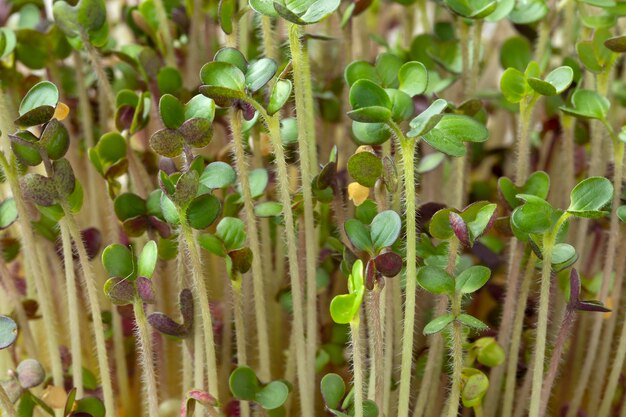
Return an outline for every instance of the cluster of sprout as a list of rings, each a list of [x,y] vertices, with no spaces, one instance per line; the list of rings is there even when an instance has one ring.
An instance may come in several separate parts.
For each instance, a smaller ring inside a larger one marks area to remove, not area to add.
[[[456,417],[626,416],[626,395],[620,386],[626,373],[626,325],[623,300],[626,246],[622,245],[626,210],[623,182],[626,139],[624,86],[626,37],[621,35],[626,6],[613,0],[444,0],[114,0],[9,0],[0,6],[0,297],[7,301],[0,305],[0,415],[14,417],[212,416]]]

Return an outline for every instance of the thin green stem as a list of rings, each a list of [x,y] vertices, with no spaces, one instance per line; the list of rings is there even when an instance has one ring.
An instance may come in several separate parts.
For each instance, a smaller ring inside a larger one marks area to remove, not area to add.
[[[443,347],[443,338],[441,334],[436,334],[431,336],[431,345],[428,354],[426,366],[414,410],[413,417],[422,417],[428,406],[432,408],[433,399],[432,398],[433,392],[436,392],[438,385],[431,382],[436,379],[440,372],[442,364],[440,359]],[[449,243],[447,264],[446,271],[452,275],[455,271],[457,258],[460,247],[460,241],[456,238],[452,238]],[[436,302],[435,313],[435,317],[445,313],[448,306],[448,298],[442,295]]]
[[[147,395],[144,399],[145,403],[145,407],[144,412],[147,411],[149,416],[159,415],[159,404],[157,386],[154,365],[154,355],[152,347],[152,340],[144,310],[143,301],[137,296],[133,303],[133,309],[135,317],[137,340],[137,352],[139,356],[142,370],[142,378],[144,382]]]
[[[253,287],[259,357],[259,373],[262,380],[270,380],[270,353],[265,300],[265,293],[262,261],[262,255],[256,218],[254,212],[254,205],[251,193],[249,179],[249,173],[243,145],[243,139],[240,112],[233,110],[231,114],[231,126],[234,149],[235,163],[240,181],[243,195],[246,229],[250,247],[253,253],[251,270]]]
[[[549,309],[550,293],[552,270],[552,256],[557,234],[563,224],[570,215],[566,212],[561,216],[552,230],[544,235],[543,242],[543,262],[538,315],[534,363],[533,370],[529,417],[539,417],[542,390],[544,378],[544,367]]]
[[[523,297],[519,290],[521,273],[520,268],[524,254],[524,245],[514,238],[511,242],[509,250],[509,258],[507,272],[507,285],[501,320],[497,340],[502,347],[505,353],[505,357],[511,359],[510,352],[516,352],[511,345],[512,335],[514,330],[517,311],[515,307],[521,304],[526,305],[527,292]],[[496,413],[500,401],[501,391],[501,383],[506,371],[502,365],[491,369],[489,376],[489,389],[483,403],[486,417],[493,417]],[[510,378],[507,373],[506,378]],[[528,262],[528,256],[525,261]],[[524,285],[522,278],[522,286]]]
[[[590,392],[591,399],[589,408],[594,410],[599,409],[602,398],[602,391],[605,386],[605,378],[610,369],[608,366],[613,350],[613,344],[618,318],[618,314],[612,314],[608,319],[606,326],[603,326],[603,332],[597,368],[593,377],[592,384],[597,384],[597,387],[593,385]],[[615,280],[613,285],[612,294],[612,305],[620,306],[621,300],[623,296],[624,273],[626,266],[626,245],[621,245],[616,256]]]
[[[541,400],[540,415],[545,416],[553,385],[557,375],[558,370],[566,344],[568,338],[575,322],[576,310],[572,309],[568,309],[561,324],[560,330],[559,330],[550,361],[550,365],[546,375],[542,394],[541,395]]]
[[[463,342],[462,325],[458,320],[454,320],[452,330],[452,352],[453,364],[452,385],[449,400],[448,417],[456,417],[458,414],[460,399],[461,382],[463,366]],[[458,240],[454,235],[450,240],[449,263],[449,273],[454,275],[454,267],[456,256],[456,251],[458,247]],[[451,311],[454,317],[458,317],[461,313],[461,299],[462,295],[456,292],[452,299]]]
[[[461,47],[462,71],[461,78],[461,82],[463,98],[469,97],[469,92],[470,84],[469,79],[471,71],[470,68],[471,64],[470,57],[470,46],[469,27],[462,18],[458,17],[456,18],[457,26],[457,30]]]
[[[114,416],[116,412],[110,371],[108,359],[108,355],[104,329],[101,313],[100,302],[98,296],[98,291],[96,287],[97,279],[90,263],[86,248],[79,229],[66,201],[61,203],[65,215],[61,221],[67,228],[76,248],[83,273],[83,284],[86,289],[92,317],[92,328],[95,339],[97,356],[105,408],[108,416]]]
[[[241,276],[239,273],[234,273],[238,275],[231,280],[233,300],[233,305],[235,329],[235,334],[237,354],[237,365],[242,366],[247,365],[246,342],[246,334],[244,316],[242,297]],[[240,408],[242,417],[250,417],[250,405],[248,401],[240,401]]]
[[[115,96],[113,89],[106,73],[98,52],[95,48],[89,41],[87,36],[83,34],[82,38],[83,44],[90,60],[94,71],[98,80],[99,86],[103,93],[106,100],[107,104],[114,114],[115,110]]]
[[[373,400],[381,411],[383,408],[383,396],[384,392],[383,383],[383,371],[382,367],[384,355],[383,342],[383,332],[381,320],[381,300],[382,290],[377,284],[369,294],[367,309],[369,314],[368,319],[368,326],[367,326],[369,337],[372,341],[370,355],[370,381],[372,382],[369,388],[368,399]]]
[[[131,395],[129,384],[128,368],[122,323],[122,319],[118,310],[114,308],[112,311],[112,327],[113,349],[113,355],[115,360],[116,372],[116,379],[121,399],[122,407],[126,415],[132,414]]]
[[[480,56],[482,35],[483,19],[479,19],[475,21],[472,33],[472,48],[471,71],[469,81],[469,89],[468,93],[467,98],[471,97],[475,95],[479,77],[480,63]]]
[[[354,395],[355,417],[364,417],[363,400],[363,388],[364,384],[363,373],[363,356],[360,337],[359,326],[360,319],[359,321],[360,309],[356,316],[350,323],[352,341],[353,368],[354,382]]]
[[[60,227],[63,251],[63,256],[65,272],[68,309],[69,333],[71,341],[70,347],[70,351],[72,359],[72,382],[74,387],[76,387],[76,395],[80,400],[84,395],[84,390],[82,374],[82,354],[81,350],[82,342],[80,329],[77,291],[71,238],[65,222],[62,222]]]
[[[213,321],[209,303],[209,295],[205,281],[204,270],[201,259],[199,250],[192,230],[188,224],[185,216],[181,214],[180,221],[181,231],[191,263],[192,270],[193,282],[197,290],[197,298],[200,306],[202,333],[204,337],[204,349],[206,363],[203,365],[207,368],[209,391],[216,399],[219,399],[219,387],[217,371],[217,363],[213,330]],[[197,355],[194,359],[198,360]],[[200,365],[196,363],[196,367]]]
[[[532,97],[523,99],[520,103],[520,111],[518,124],[517,141],[517,158],[515,176],[515,182],[520,185],[525,183],[529,173],[530,157],[530,143],[529,139],[530,131],[530,126],[532,122],[532,116],[535,104],[538,98],[535,94]]]
[[[35,238],[29,215],[18,183],[17,174],[13,166],[8,164],[4,154],[0,151],[0,165],[8,183],[15,202],[18,215],[18,222],[20,226],[24,253],[30,254],[25,259],[26,274],[31,277],[27,284],[34,282],[42,312],[42,316],[52,374],[53,382],[55,386],[63,387],[63,371],[59,349],[57,329],[57,319],[52,306],[50,297],[47,296],[46,285],[43,278],[48,276],[43,269],[43,265],[39,263],[37,254],[39,250]]]
[[[316,266],[317,256],[317,239],[314,222],[314,205],[311,186],[312,174],[311,159],[311,145],[315,145],[314,129],[309,119],[313,116],[313,109],[312,104],[308,102],[308,95],[311,89],[310,80],[310,69],[308,63],[308,57],[300,40],[301,32],[301,26],[293,24],[289,30],[289,42],[292,58],[294,84],[298,130],[298,146],[300,157],[300,172],[302,176],[302,191],[304,207],[304,223],[306,263],[306,311],[307,359],[309,367],[307,374],[310,386],[305,395],[313,396],[314,368],[316,350],[317,328]]]
[[[406,209],[405,217],[406,221],[406,269],[405,308],[404,315],[402,351],[398,414],[399,417],[408,416],[409,411],[410,391],[412,373],[414,328],[416,299],[416,266],[417,260],[416,243],[417,239],[416,226],[416,204],[415,181],[415,142],[407,140],[401,130],[394,122],[390,122],[390,126],[394,132],[400,144],[403,162],[404,184],[404,189]]]
[[[458,414],[460,399],[460,389],[463,364],[463,341],[462,330],[460,322],[454,320],[453,324],[452,337],[453,375],[452,376],[452,383],[447,417],[456,417]]]
[[[299,262],[297,250],[297,243],[294,218],[291,203],[291,198],[289,188],[289,180],[287,170],[287,164],[281,139],[280,122],[277,115],[270,117],[258,103],[251,101],[267,125],[275,157],[276,171],[278,180],[279,198],[283,208],[284,226],[285,237],[287,242],[287,253],[293,302],[293,328],[292,332],[295,342],[296,361],[298,384],[301,396],[300,398],[302,414],[303,417],[314,417],[313,395],[308,395],[310,380],[307,376],[307,352],[304,328],[304,306],[302,290],[299,274]]]
[[[505,390],[503,400],[502,417],[511,417],[513,413],[513,405],[515,393],[517,372],[524,320],[528,296],[535,272],[535,268],[536,256],[531,252],[526,261],[525,271],[520,290],[517,297],[519,301],[516,306],[512,331],[510,335],[511,341],[507,356],[507,363],[505,385]],[[494,407],[494,415],[497,410],[497,403]]]
[[[276,48],[274,40],[274,30],[272,26],[272,21],[269,16],[263,15],[261,18],[262,38],[263,42],[263,49],[265,57],[276,60],[278,59]]]

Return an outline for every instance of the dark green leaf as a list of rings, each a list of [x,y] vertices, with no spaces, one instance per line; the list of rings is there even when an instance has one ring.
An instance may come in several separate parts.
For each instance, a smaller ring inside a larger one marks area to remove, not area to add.
[[[349,239],[356,248],[360,250],[369,252],[373,251],[373,244],[370,236],[370,232],[366,226],[358,220],[354,219],[350,219],[345,222],[344,227],[346,233]]]
[[[235,369],[231,374],[229,378],[229,387],[235,398],[246,401],[254,401],[260,389],[260,385],[255,373],[251,368],[242,366]]]
[[[221,209],[220,201],[214,196],[210,194],[203,194],[203,195],[196,197],[189,205],[186,210],[187,219],[191,227],[195,229],[204,229],[212,224],[216,220],[220,213]]]
[[[166,128],[171,129],[178,129],[182,125],[185,120],[185,108],[181,102],[177,98],[170,94],[164,94],[159,101],[159,110],[162,121]]]
[[[399,89],[411,96],[422,94],[426,89],[428,82],[428,73],[424,65],[420,62],[412,61],[404,64],[400,69],[398,73]]]
[[[23,116],[27,113],[42,106],[47,106],[55,108],[59,100],[59,93],[57,87],[52,83],[48,81],[41,81],[33,86],[24,97],[19,107],[19,115]]]
[[[269,81],[275,74],[277,69],[277,65],[272,59],[266,58],[262,58],[251,63],[248,67],[245,77],[245,84],[249,92],[253,93],[259,90],[269,82]]]
[[[337,409],[345,394],[345,384],[342,378],[336,374],[332,373],[324,376],[321,381],[320,384],[321,393],[328,408],[333,409]]]
[[[205,169],[200,178],[200,183],[210,189],[216,189],[226,187],[234,184],[236,177],[235,171],[228,163],[217,161],[209,164]]]
[[[290,80],[277,80],[272,89],[269,100],[268,104],[267,111],[269,115],[273,115],[279,111],[285,105],[289,98],[291,94],[292,90],[292,84]]]
[[[469,294],[478,290],[484,286],[490,277],[491,273],[488,267],[480,266],[472,266],[459,274],[456,279],[455,289],[462,294]]]
[[[240,249],[244,246],[246,239],[246,235],[244,223],[239,219],[231,217],[224,217],[219,223],[216,230],[216,235],[223,243],[226,249],[229,251]]]
[[[392,246],[399,237],[401,230],[401,220],[399,215],[393,210],[386,210],[375,216],[370,226],[370,234],[372,243],[376,252],[378,252],[383,248]]]
[[[603,177],[591,177],[582,181],[574,187],[570,195],[570,205],[567,210],[568,212],[581,217],[596,217],[592,212],[599,212],[603,208],[610,203],[613,195],[613,187],[610,181]]]
[[[69,148],[70,142],[69,134],[66,127],[56,119],[53,119],[47,123],[45,128],[40,137],[40,143],[45,149],[48,156],[51,160],[58,160],[64,156]]]
[[[380,159],[375,154],[365,151],[363,152],[359,152],[351,156],[348,161],[347,168],[352,178],[360,184],[370,188],[374,186],[377,180],[382,174],[383,165]]]
[[[458,321],[467,326],[477,330],[479,331],[483,331],[488,329],[489,327],[484,323],[478,319],[468,314],[461,313],[457,318]]]
[[[229,63],[216,61],[205,64],[202,68],[200,73],[200,77],[203,83],[210,86],[222,87],[228,89],[243,92],[246,84],[246,79],[243,72],[239,68]]]
[[[573,116],[585,119],[605,119],[611,104],[608,99],[600,95],[594,91],[581,89],[574,92],[571,99],[572,107],[568,107],[564,106],[559,109]]]
[[[426,335],[434,334],[442,331],[446,327],[454,320],[454,316],[450,313],[437,317],[432,320],[424,327],[423,332]]]
[[[125,246],[118,244],[112,244],[105,248],[102,254],[102,263],[106,271],[110,277],[128,278],[134,276],[134,270],[135,272],[133,256],[129,249]]]
[[[407,134],[408,137],[414,137],[423,136],[436,126],[443,116],[442,112],[445,110],[448,104],[446,100],[441,99],[437,99],[425,110],[413,119],[410,123],[411,130]]]
[[[432,266],[424,266],[419,268],[417,274],[417,280],[420,286],[432,294],[441,294],[452,295],[455,290],[455,282],[452,276],[442,269]]]
[[[259,404],[266,410],[273,410],[281,406],[286,402],[289,392],[289,387],[282,381],[272,381],[256,393],[255,401]]]

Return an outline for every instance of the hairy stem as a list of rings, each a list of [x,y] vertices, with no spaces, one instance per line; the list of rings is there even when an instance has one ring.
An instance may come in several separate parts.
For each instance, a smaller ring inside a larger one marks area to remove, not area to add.
[[[519,302],[517,303],[514,315],[512,331],[510,334],[510,347],[506,356],[507,362],[504,397],[503,400],[502,417],[511,417],[513,413],[513,409],[516,384],[516,380],[519,357],[519,352],[521,344],[524,319],[528,296],[535,272],[535,268],[536,256],[531,252],[527,260],[524,275],[518,297]],[[494,415],[497,410],[497,403],[493,410]]]
[[[414,328],[416,299],[416,265],[417,261],[416,242],[417,238],[416,223],[415,164],[415,142],[407,140],[397,125],[393,122],[391,126],[400,144],[403,162],[404,182],[404,189],[406,209],[405,217],[406,221],[406,271],[405,306],[403,327],[403,336],[398,416],[403,417],[408,416],[409,411],[410,391],[412,373]]]
[[[133,303],[133,309],[135,317],[137,340],[137,349],[140,360],[147,396],[144,400],[146,402],[144,412],[147,411],[149,416],[154,416],[159,415],[159,404],[157,386],[154,365],[154,355],[152,347],[151,332],[150,332],[144,310],[143,301],[137,296]]]
[[[240,274],[236,273],[238,276],[233,280],[231,280],[233,299],[233,305],[235,329],[235,334],[237,353],[237,365],[240,366],[247,365],[246,342],[246,332],[243,311],[243,307],[241,283],[241,278]],[[240,401],[241,417],[250,417],[250,405],[248,401]]]
[[[313,388],[315,371],[314,367],[316,350],[317,330],[316,265],[317,257],[317,239],[314,222],[314,206],[311,186],[312,174],[311,159],[311,144],[315,145],[314,128],[311,124],[309,118],[313,116],[313,108],[307,97],[311,90],[310,80],[310,70],[306,54],[300,39],[301,29],[299,25],[291,24],[289,31],[289,42],[292,60],[298,131],[298,148],[300,156],[300,172],[302,176],[302,192],[304,207],[304,223],[306,263],[306,308],[307,362],[309,366],[307,376],[310,387],[305,395],[313,396]]]
[[[269,117],[262,107],[257,103],[255,107],[260,113],[268,128],[275,157],[276,171],[278,179],[279,197],[283,208],[284,226],[285,237],[287,242],[287,253],[293,302],[293,327],[292,334],[294,335],[298,384],[301,397],[301,408],[303,417],[311,417],[315,414],[312,395],[306,395],[310,392],[309,387],[310,380],[307,376],[307,351],[304,327],[304,304],[299,272],[296,234],[289,187],[289,180],[287,170],[287,164],[281,139],[280,124],[277,115]]]
[[[192,230],[188,224],[185,215],[180,215],[181,231],[191,263],[192,270],[193,282],[197,290],[197,296],[200,307],[201,317],[200,324],[204,338],[204,350],[208,377],[209,391],[216,399],[219,399],[219,387],[217,371],[217,363],[213,330],[213,319],[210,309],[208,292],[203,271],[204,271],[198,247]],[[199,363],[194,366],[199,366]]]
[[[428,406],[432,408],[433,399],[431,394],[436,391],[438,385],[432,382],[438,378],[441,371],[441,357],[443,346],[443,336],[440,334],[431,335],[431,344],[428,353],[427,361],[414,410],[413,417],[422,417]],[[455,238],[450,240],[448,251],[448,260],[446,270],[449,274],[454,274],[460,245],[460,241]],[[435,317],[442,315],[446,310],[448,306],[448,297],[442,296],[436,301],[435,312]]]
[[[555,380],[565,347],[568,338],[575,322],[575,310],[568,309],[566,312],[559,331],[552,354],[548,371],[545,377],[544,385],[541,397],[540,415],[545,416],[551,393],[553,384]]]
[[[99,53],[89,41],[86,35],[82,35],[82,39],[84,46],[92,65],[92,68],[96,74],[97,80],[98,78],[99,87],[102,91],[106,99],[108,105],[114,114],[115,112],[115,97],[112,86],[104,69]]]
[[[43,278],[49,275],[44,273],[43,265],[39,263],[36,255],[38,251],[37,245],[27,209],[20,188],[17,177],[17,173],[13,165],[9,165],[3,153],[0,152],[0,165],[9,185],[15,202],[18,215],[18,222],[20,226],[24,253],[32,254],[26,260],[25,266],[26,270],[26,275],[31,277],[27,284],[34,282],[42,312],[42,316],[50,363],[53,382],[55,386],[63,387],[63,371],[59,349],[57,329],[57,319],[50,299],[47,295],[46,286]]]
[[[92,329],[95,339],[97,356],[105,408],[107,411],[107,416],[114,416],[116,411],[114,400],[111,377],[108,359],[108,354],[103,325],[97,287],[96,288],[97,279],[90,263],[86,248],[77,224],[66,202],[62,203],[64,216],[61,222],[65,224],[74,243],[78,254],[79,260],[83,273],[83,284],[87,291],[88,300],[92,317]]]
[[[502,314],[497,340],[504,350],[506,359],[512,360],[511,352],[516,352],[513,347],[511,341],[514,340],[514,329],[520,304],[526,307],[527,288],[525,296],[520,291],[520,264],[522,260],[524,252],[524,246],[516,239],[512,239],[509,251],[509,258],[507,274],[507,285]],[[505,369],[502,365],[491,369],[489,376],[490,385],[484,403],[484,412],[486,417],[491,417],[495,415],[500,402],[501,390],[501,381],[505,374]],[[508,370],[505,377],[509,378]],[[515,361],[515,370],[517,367],[517,361]],[[521,286],[525,285],[523,280]]]
[[[551,281],[552,271],[552,256],[557,234],[563,224],[569,216],[566,211],[559,219],[553,229],[544,236],[543,241],[543,262],[538,315],[536,340],[531,392],[529,417],[539,417],[541,395],[543,384],[545,355],[547,335]]]
[[[597,362],[597,368],[595,372],[590,393],[590,404],[589,409],[595,410],[599,408],[600,403],[602,399],[602,391],[605,386],[605,381],[606,375],[609,370],[608,366],[611,356],[616,328],[618,320],[618,314],[611,314],[606,325],[603,328],[602,342],[600,348],[599,358]],[[624,273],[626,265],[626,246],[622,245],[618,250],[616,258],[615,280],[612,292],[612,304],[619,307],[623,295],[622,292],[624,280]]]
[[[122,324],[122,319],[117,309],[113,307],[112,312],[112,327],[113,349],[113,355],[115,360],[116,372],[116,378],[121,400],[123,410],[127,415],[132,413],[131,394],[129,384],[128,369]]]
[[[259,234],[250,187],[248,166],[246,160],[243,144],[243,137],[241,128],[241,113],[235,110],[231,112],[231,126],[234,149],[235,162],[242,189],[243,195],[246,228],[250,247],[253,253],[251,271],[254,296],[255,318],[256,322],[259,356],[259,373],[261,380],[270,380],[270,355],[265,296],[261,246],[259,240]]]
[[[525,98],[520,102],[520,111],[518,124],[517,141],[517,158],[515,176],[515,182],[519,185],[523,185],[528,178],[530,161],[530,144],[529,140],[530,130],[530,126],[532,122],[532,115],[537,98],[535,97],[529,99]]]
[[[369,314],[368,321],[368,334],[372,341],[372,348],[370,354],[370,381],[374,381],[369,388],[368,398],[376,402],[379,410],[383,410],[383,396],[384,392],[383,383],[383,374],[382,365],[384,356],[383,341],[383,331],[381,323],[381,300],[382,290],[377,284],[374,289],[370,292],[368,299],[369,308],[367,309]]]
[[[452,347],[453,367],[452,384],[449,399],[448,417],[457,417],[459,408],[462,372],[463,368],[463,342],[462,325],[458,320],[454,320],[452,330]],[[450,240],[448,271],[453,276],[456,262],[456,253],[459,247],[459,240],[453,235]],[[461,313],[461,294],[455,294],[452,300],[452,313],[454,317],[458,317]]]
[[[265,57],[275,60],[279,59],[278,58],[276,48],[274,41],[275,37],[271,19],[269,16],[263,15],[261,18],[262,38],[263,42],[263,49]]]
[[[461,323],[457,321],[454,321],[452,331],[452,345],[453,367],[452,384],[449,398],[448,417],[456,417],[458,414],[460,399],[460,391],[463,363],[463,340]],[[453,314],[457,315],[460,314],[460,301],[459,297],[454,297],[456,298],[453,303]],[[458,314],[454,312],[458,310]],[[454,307],[458,304],[457,308]]]
[[[69,330],[71,342],[70,349],[72,360],[72,382],[74,387],[76,387],[76,395],[80,400],[84,395],[84,390],[82,374],[82,354],[81,350],[82,342],[80,334],[80,329],[77,291],[71,237],[66,224],[63,221],[60,227],[63,251],[63,257],[65,272],[68,309]]]
[[[364,417],[363,402],[363,388],[364,384],[363,371],[363,362],[362,351],[359,328],[359,321],[360,309],[356,316],[350,323],[352,341],[354,387],[354,395],[355,417]]]

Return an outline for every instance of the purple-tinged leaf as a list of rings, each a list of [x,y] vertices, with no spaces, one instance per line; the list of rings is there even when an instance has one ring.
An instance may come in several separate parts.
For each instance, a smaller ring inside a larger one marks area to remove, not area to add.
[[[81,231],[81,236],[85,246],[89,260],[94,259],[98,254],[101,248],[102,244],[102,236],[100,232],[97,228],[88,228]]]
[[[581,288],[581,283],[579,275],[576,269],[574,267],[570,273],[570,296],[568,304],[568,309],[575,309],[579,301],[580,294]]]
[[[190,289],[186,288],[181,291],[179,298],[180,310],[186,327],[191,328],[194,318],[194,306],[193,295]]]
[[[370,291],[374,289],[374,284],[376,280],[376,271],[377,269],[373,260],[370,259],[367,263],[366,265],[365,272],[365,284],[366,288]]]
[[[190,335],[190,332],[187,326],[178,323],[165,314],[160,312],[156,312],[149,315],[147,319],[150,325],[160,332],[164,334],[177,337],[184,338]]]
[[[611,310],[605,307],[600,301],[592,300],[588,300],[586,301],[579,301],[575,307],[579,311],[602,312],[610,312]]]
[[[136,282],[137,292],[139,296],[145,303],[149,304],[153,304],[155,301],[155,293],[153,285],[151,280],[142,276],[138,276]]]
[[[402,258],[394,252],[387,252],[379,255],[374,259],[375,265],[377,270],[383,275],[390,278],[394,277],[399,274],[402,268],[403,264]]]
[[[187,393],[186,399],[182,402],[180,417],[186,417],[194,415],[195,403],[199,403],[206,407],[214,407],[218,406],[217,400],[210,394],[206,392],[198,390],[192,390]]]
[[[449,222],[452,229],[454,233],[461,243],[465,246],[470,247],[471,245],[469,232],[467,226],[462,218],[459,214],[454,212],[449,212]]]
[[[114,305],[124,305],[131,304],[136,294],[134,283],[126,278],[114,277],[109,279],[105,282],[104,289],[105,294],[106,294]]]

